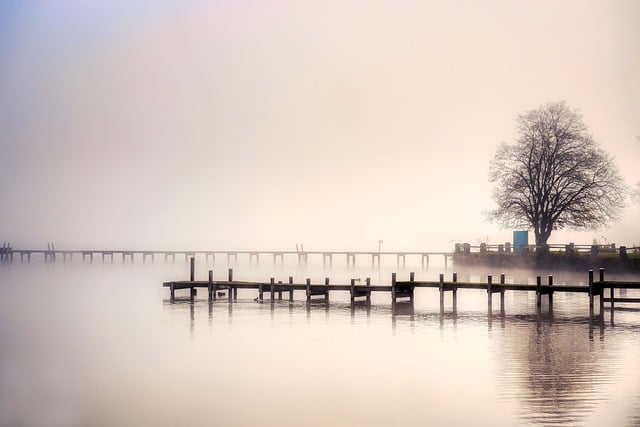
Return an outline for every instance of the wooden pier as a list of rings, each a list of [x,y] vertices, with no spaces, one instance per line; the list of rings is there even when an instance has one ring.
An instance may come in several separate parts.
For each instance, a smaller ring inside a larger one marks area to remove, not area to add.
[[[314,257],[325,266],[332,266],[334,259],[343,259],[347,266],[355,266],[358,259],[370,260],[372,267],[381,266],[381,257],[395,259],[398,267],[406,268],[406,261],[408,257],[419,258],[422,268],[429,268],[430,258],[442,256],[446,270],[454,252],[438,251],[307,251],[301,248],[289,251],[257,250],[163,250],[93,249],[65,250],[56,249],[53,243],[47,243],[46,249],[13,249],[9,243],[4,243],[0,249],[0,262],[12,262],[19,258],[20,262],[30,262],[34,259],[40,259],[46,262],[70,262],[75,259],[91,263],[98,259],[101,263],[112,262],[117,259],[124,263],[138,260],[144,262],[155,262],[157,258],[167,262],[183,259],[186,263],[190,257],[197,257],[212,265],[216,265],[216,259],[226,259],[227,265],[237,265],[238,261],[243,258],[248,261],[250,265],[259,265],[261,258],[271,259],[274,265],[285,265],[285,259],[294,260],[301,265],[309,263],[309,258]]]
[[[439,290],[440,310],[444,310],[445,295],[448,291],[452,294],[453,311],[457,311],[457,290],[477,290],[486,291],[489,311],[492,311],[493,295],[500,294],[500,310],[504,314],[504,296],[506,291],[515,292],[533,292],[536,296],[536,307],[541,309],[543,295],[548,299],[549,312],[553,310],[553,297],[555,293],[583,293],[588,299],[590,316],[594,314],[594,303],[597,298],[600,313],[603,313],[605,301],[613,311],[616,303],[640,303],[640,298],[631,298],[615,296],[616,290],[640,289],[640,282],[617,281],[605,280],[605,270],[600,268],[598,277],[595,281],[593,269],[589,271],[587,284],[563,285],[554,285],[553,276],[548,276],[545,284],[539,275],[535,284],[523,283],[506,283],[505,274],[500,274],[499,282],[495,282],[490,274],[485,283],[475,282],[461,282],[457,280],[457,274],[453,273],[451,281],[445,281],[444,274],[440,274],[438,281],[415,281],[415,273],[410,273],[409,281],[399,281],[393,272],[390,285],[371,285],[369,277],[364,283],[358,283],[353,279],[347,284],[330,284],[329,277],[321,284],[312,284],[309,278],[303,283],[296,283],[291,276],[287,283],[277,282],[272,277],[269,282],[257,282],[237,281],[233,279],[233,269],[228,269],[228,281],[213,281],[213,271],[209,269],[209,277],[207,281],[196,281],[194,275],[194,261],[192,257],[190,280],[164,282],[163,286],[170,289],[170,297],[173,301],[177,290],[189,290],[192,299],[196,296],[197,288],[207,288],[209,301],[215,301],[220,290],[227,290],[229,302],[236,301],[238,289],[254,289],[258,291],[257,301],[263,301],[265,292],[269,293],[271,301],[275,301],[276,293],[281,301],[283,292],[288,292],[290,301],[294,300],[294,291],[304,291],[307,303],[319,296],[327,303],[332,292],[349,292],[351,304],[356,304],[356,299],[364,297],[366,304],[371,304],[371,293],[376,292],[390,293],[391,303],[395,305],[401,299],[413,304],[415,288],[434,288]]]

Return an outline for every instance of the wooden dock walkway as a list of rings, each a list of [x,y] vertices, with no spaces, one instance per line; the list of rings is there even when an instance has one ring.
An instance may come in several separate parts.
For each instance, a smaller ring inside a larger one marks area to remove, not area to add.
[[[47,248],[37,249],[13,249],[9,243],[4,243],[0,249],[0,262],[11,262],[19,257],[20,262],[31,262],[33,257],[49,262],[55,262],[59,260],[65,262],[79,259],[83,262],[94,262],[94,258],[103,262],[114,262],[114,258],[119,259],[124,263],[136,260],[155,262],[156,258],[162,259],[166,262],[184,258],[185,263],[192,257],[198,257],[215,266],[216,258],[226,258],[227,265],[237,264],[239,258],[243,258],[251,264],[259,264],[261,259],[266,257],[272,260],[274,265],[285,263],[285,258],[297,260],[298,264],[307,264],[311,256],[321,260],[324,266],[332,266],[335,258],[343,258],[348,266],[356,266],[356,259],[370,259],[372,267],[380,266],[381,257],[390,258],[395,258],[397,266],[404,268],[408,257],[419,258],[423,268],[428,268],[431,257],[444,257],[445,270],[454,253],[445,251],[346,251],[342,250],[326,251],[306,251],[302,249],[285,251],[263,250],[162,250],[88,249],[64,250],[56,249],[53,243],[47,243]]]
[[[600,269],[598,280],[594,280],[594,270],[589,270],[587,284],[563,285],[554,285],[552,276],[548,276],[546,283],[542,284],[542,277],[538,276],[535,284],[523,283],[506,283],[504,274],[500,275],[499,282],[494,283],[492,275],[488,275],[486,283],[470,282],[458,282],[456,273],[453,273],[451,281],[444,281],[444,274],[440,274],[438,281],[416,281],[413,271],[408,281],[399,281],[393,272],[390,285],[371,285],[369,278],[363,283],[358,283],[353,279],[347,284],[331,284],[328,277],[322,284],[312,284],[309,278],[303,283],[296,283],[290,275],[287,283],[277,282],[272,278],[267,282],[250,282],[233,280],[233,269],[228,270],[228,281],[213,281],[213,271],[209,269],[209,278],[205,281],[196,281],[194,275],[194,260],[192,257],[190,280],[164,282],[163,286],[170,289],[170,299],[175,299],[175,291],[189,289],[192,300],[196,295],[197,288],[207,288],[209,301],[215,301],[221,291],[227,291],[229,303],[236,300],[238,289],[253,289],[258,291],[257,300],[264,301],[264,293],[268,293],[271,301],[282,300],[282,294],[287,292],[290,301],[294,301],[294,291],[304,291],[308,304],[318,296],[328,303],[331,292],[349,292],[352,305],[358,299],[365,298],[365,303],[370,304],[372,292],[390,293],[392,305],[402,299],[414,303],[414,292],[416,288],[434,288],[439,290],[440,310],[444,310],[445,294],[451,291],[454,313],[457,309],[457,290],[486,290],[489,310],[492,308],[493,295],[497,293],[500,297],[500,310],[504,313],[504,295],[506,291],[531,292],[536,293],[536,305],[540,309],[543,295],[548,296],[549,310],[553,310],[553,297],[555,293],[581,293],[588,296],[590,315],[594,313],[594,299],[598,298],[600,313],[604,310],[604,303],[608,302],[612,311],[617,303],[640,303],[640,298],[631,298],[615,296],[615,291],[625,289],[640,289],[640,282],[614,281],[606,281],[604,269]],[[604,295],[608,289],[608,298]]]

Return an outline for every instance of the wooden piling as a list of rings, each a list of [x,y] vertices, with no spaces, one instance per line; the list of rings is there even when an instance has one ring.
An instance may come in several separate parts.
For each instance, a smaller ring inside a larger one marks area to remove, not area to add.
[[[588,289],[589,303],[589,307],[590,317],[594,316],[593,315],[593,270],[589,270],[588,275]]]
[[[194,281],[195,279],[195,257],[191,257],[190,260],[190,281]],[[144,254],[143,257],[144,259]]]
[[[457,311],[457,285],[454,284],[457,283],[457,272],[453,272],[452,281],[454,285],[452,292],[453,302],[453,312],[456,313]]]
[[[278,300],[282,300],[282,286],[279,286],[278,295]],[[278,281],[278,285],[282,285],[282,281]]]
[[[352,306],[354,305],[355,301],[355,279],[352,278],[350,281],[350,302]]]
[[[232,302],[232,293],[233,293],[233,300],[237,301],[237,286],[233,286],[231,282],[233,282],[233,269],[229,267],[228,271],[228,275],[229,287],[228,291],[229,293],[228,298],[229,302]],[[232,292],[232,288],[233,288],[233,292]]]
[[[411,288],[410,289],[410,303],[413,304],[414,302],[414,297],[415,285],[412,284]],[[415,274],[414,272],[410,272],[410,282],[414,282],[415,280]]]
[[[600,314],[602,314],[604,309],[604,268],[600,268],[599,271],[599,289],[600,295],[599,299],[600,305]],[[613,302],[613,296],[612,299],[612,304]]]
[[[439,276],[439,286],[440,306],[441,313],[444,309],[444,274],[441,273]]]
[[[371,304],[371,291],[369,291],[366,296],[366,302],[367,306],[370,306]],[[371,286],[371,279],[372,278],[368,277],[366,279],[366,286]]]
[[[270,300],[272,303],[275,299],[275,282],[273,277],[271,278],[270,279]]]
[[[213,270],[209,270],[208,273],[208,300],[210,301],[214,300],[213,278]]]
[[[391,285],[392,289],[391,292],[392,300],[392,304],[395,304],[396,302],[396,272],[392,273],[392,281]]]
[[[612,285],[610,287],[610,307],[612,311],[612,315],[615,305],[615,303],[614,298],[615,300],[614,291],[615,287]],[[601,276],[601,280],[603,283],[604,279],[604,269],[601,269],[601,273],[600,271]]]
[[[310,288],[311,282],[310,278],[307,278],[306,281],[306,299],[307,303],[310,303],[311,301],[311,292]]]
[[[536,279],[536,306],[538,310],[540,309],[541,305],[541,276],[537,276]]]
[[[293,287],[291,287],[289,291],[289,301],[294,301],[294,294]],[[289,284],[292,285],[293,285],[293,276],[289,276]]]
[[[549,290],[548,292],[549,312],[553,312],[553,276],[549,274],[548,279]]]
[[[258,297],[259,301],[263,301],[263,294],[264,292],[263,285],[261,282],[258,286],[258,293],[259,293]],[[270,279],[273,280],[273,278]]]
[[[329,292],[328,287],[326,291],[325,289],[325,303],[328,303],[329,301]],[[327,276],[325,279],[325,286],[329,287],[330,280]]]
[[[492,296],[493,292],[492,285],[492,275],[488,275],[487,278],[487,284],[488,302],[489,310],[491,310],[492,304]]]
[[[503,272],[500,276],[500,283],[501,287],[500,292],[500,308],[501,314],[504,314],[504,303],[505,291],[504,286],[506,281],[505,279],[505,275]]]

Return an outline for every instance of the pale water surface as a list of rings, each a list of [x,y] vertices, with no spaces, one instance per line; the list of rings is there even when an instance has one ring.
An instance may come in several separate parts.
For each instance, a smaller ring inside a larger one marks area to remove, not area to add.
[[[145,426],[149,425],[292,426],[422,426],[426,425],[481,426],[539,425],[614,426],[640,426],[640,311],[618,311],[590,321],[586,296],[556,294],[552,316],[545,300],[541,314],[536,313],[534,294],[507,292],[503,317],[496,302],[489,318],[485,291],[458,291],[458,313],[453,315],[449,293],[441,316],[437,290],[417,290],[415,307],[400,304],[394,316],[388,294],[375,295],[371,310],[360,304],[351,310],[347,295],[333,294],[329,308],[321,303],[306,306],[303,293],[296,294],[296,301],[255,302],[256,291],[239,291],[239,301],[230,306],[226,299],[209,304],[203,291],[193,303],[185,297],[171,303],[161,281],[188,278],[187,263],[42,264],[0,264],[0,426]],[[393,264],[379,269],[311,266],[262,266],[236,265],[236,280],[286,280],[289,275],[321,281],[326,275],[336,283],[369,276],[376,282],[388,283]],[[428,272],[416,267],[416,279],[435,279],[443,266],[433,266]],[[586,279],[586,274],[573,278],[556,274],[556,283]],[[197,275],[204,280],[207,268],[200,259]],[[226,277],[226,265],[215,270],[216,279]],[[470,278],[480,281],[487,271],[478,272]],[[408,277],[410,266],[397,277]]]

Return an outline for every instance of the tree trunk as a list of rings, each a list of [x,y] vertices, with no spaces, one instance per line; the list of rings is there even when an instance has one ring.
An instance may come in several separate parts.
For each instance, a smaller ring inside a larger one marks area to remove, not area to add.
[[[547,233],[535,231],[535,236],[536,246],[546,246],[548,240],[550,236],[550,233]]]

